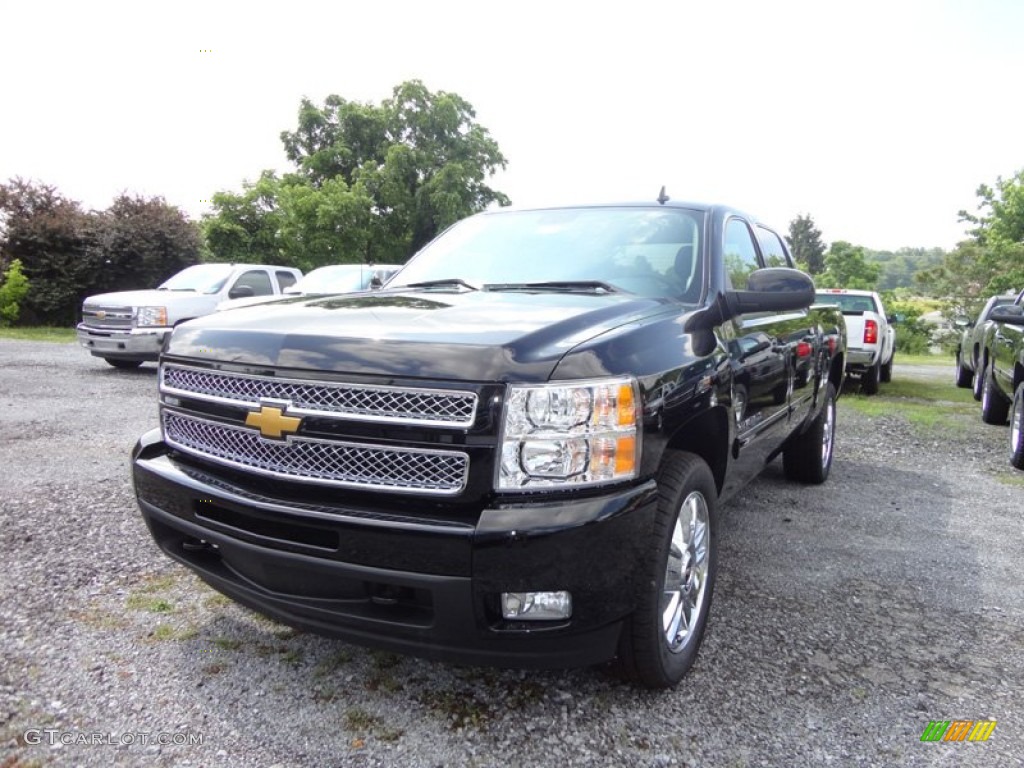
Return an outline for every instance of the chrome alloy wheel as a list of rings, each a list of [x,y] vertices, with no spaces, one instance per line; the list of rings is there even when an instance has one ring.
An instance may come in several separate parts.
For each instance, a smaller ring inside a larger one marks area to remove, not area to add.
[[[1022,434],[1022,429],[1024,429],[1024,399],[1019,392],[1014,399],[1010,419],[1010,448],[1011,456],[1016,452],[1021,444]]]
[[[830,400],[825,404],[824,422],[822,430],[821,467],[827,467],[830,462],[834,444],[835,406],[835,400]]]
[[[692,640],[705,603],[709,558],[710,523],[707,503],[701,492],[693,491],[685,498],[677,514],[667,558],[663,590],[660,605],[663,633],[669,649],[673,653],[680,653]]]

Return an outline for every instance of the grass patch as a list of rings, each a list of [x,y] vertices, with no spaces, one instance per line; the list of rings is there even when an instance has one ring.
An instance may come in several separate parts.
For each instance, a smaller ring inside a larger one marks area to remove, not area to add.
[[[872,399],[924,401],[936,403],[966,405],[976,409],[977,405],[972,396],[971,390],[955,387],[950,376],[949,382],[930,379],[901,377],[895,378],[890,382],[881,384],[878,395],[867,396]],[[853,397],[860,396],[854,392]]]
[[[471,690],[457,691],[450,690],[446,691],[436,691],[420,696],[420,703],[436,713],[444,717],[452,730],[471,728],[479,730],[486,726],[493,718],[493,710],[486,702],[479,700]]]
[[[0,328],[0,339],[7,339],[64,343],[76,341],[77,337],[75,329],[71,328],[39,327],[16,327],[12,328]]]
[[[221,594],[214,594],[204,599],[203,603],[205,607],[212,609],[217,609],[226,607],[232,604],[232,600],[226,596]]]
[[[213,643],[218,649],[226,651],[234,651],[240,649],[243,645],[242,641],[234,638],[222,637],[217,637],[213,639]]]
[[[316,677],[328,677],[341,667],[351,662],[352,658],[351,652],[347,650],[342,650],[333,654],[318,664],[314,673]]]
[[[951,381],[937,381],[932,379],[899,377],[888,383],[882,384],[878,394],[869,396],[861,394],[855,389],[851,392],[845,392],[840,402],[841,406],[847,406],[869,417],[898,416],[905,419],[911,424],[929,431],[940,429],[960,429],[964,418],[976,418],[978,405],[973,398],[970,390],[955,387]]]
[[[1024,472],[1019,472],[1015,474],[1000,473],[995,475],[995,479],[1002,484],[1012,487],[1017,487],[1024,488]]]
[[[893,361],[897,364],[927,365],[938,366],[952,366],[954,362],[954,356],[951,354],[914,354],[897,352]]]
[[[867,416],[875,418],[888,415],[899,416],[906,419],[910,424],[930,430],[935,429],[960,429],[961,419],[971,417],[976,409],[975,404],[947,403],[899,397],[853,395],[844,397],[841,403]]]
[[[380,718],[357,706],[353,706],[347,709],[344,715],[345,726],[347,730],[355,732],[361,736],[372,735],[383,742],[397,742],[405,732],[403,730],[391,727],[385,725]],[[353,746],[363,747],[365,743],[362,738],[358,738],[353,741]]]
[[[127,608],[133,610],[145,611],[153,613],[169,613],[174,611],[174,607],[171,602],[161,597],[144,594],[133,594],[128,596],[126,603]]]

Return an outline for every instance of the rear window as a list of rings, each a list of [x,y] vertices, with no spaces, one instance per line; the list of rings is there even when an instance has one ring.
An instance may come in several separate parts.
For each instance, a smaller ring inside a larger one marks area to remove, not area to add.
[[[839,306],[842,311],[859,311],[878,312],[873,296],[855,295],[840,293],[834,293],[826,291],[820,291],[816,293],[818,303],[827,304],[835,304]]]

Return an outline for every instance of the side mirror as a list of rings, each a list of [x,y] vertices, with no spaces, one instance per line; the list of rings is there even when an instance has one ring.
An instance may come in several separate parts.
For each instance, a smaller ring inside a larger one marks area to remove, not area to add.
[[[244,285],[237,285],[233,286],[228,295],[229,299],[248,298],[256,295],[252,286],[242,284]]]
[[[998,307],[992,311],[989,317],[992,321],[1016,325],[1024,325],[1024,305],[1016,304]]]
[[[734,315],[749,313],[806,309],[815,302],[815,289],[812,279],[806,274],[798,270],[782,267],[772,267],[757,270],[749,275],[747,289],[742,291],[733,291],[726,294],[726,301],[735,307]]]
[[[812,280],[807,274],[795,269],[783,267],[772,267],[756,270],[749,275],[747,290],[720,293],[710,305],[692,315],[686,326],[687,332],[692,332],[709,329],[741,314],[800,310],[810,307],[815,301],[815,288]]]

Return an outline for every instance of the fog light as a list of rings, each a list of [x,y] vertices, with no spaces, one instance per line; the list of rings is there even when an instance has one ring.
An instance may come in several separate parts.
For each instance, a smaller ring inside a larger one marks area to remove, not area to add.
[[[555,592],[530,592],[502,593],[501,599],[503,617],[508,620],[546,621],[555,620],[562,620],[570,618],[572,613],[572,603],[571,594],[567,591]]]

